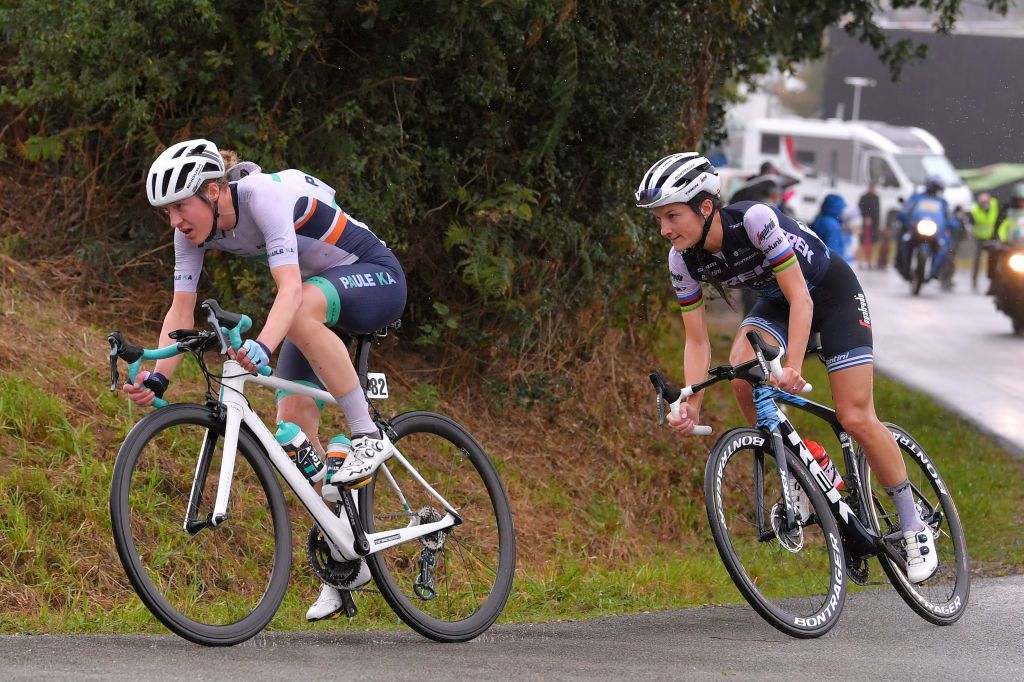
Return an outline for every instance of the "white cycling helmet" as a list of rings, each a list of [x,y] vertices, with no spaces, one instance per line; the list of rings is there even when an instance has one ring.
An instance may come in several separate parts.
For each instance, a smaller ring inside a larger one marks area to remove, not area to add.
[[[195,139],[174,144],[161,153],[150,167],[147,177],[146,185],[149,202],[154,206],[165,206],[197,194],[204,181],[211,179],[218,179],[225,176],[225,166],[217,147],[213,142],[203,139]]]
[[[653,208],[672,203],[688,203],[700,194],[705,192],[719,198],[721,184],[715,168],[706,158],[694,152],[674,154],[661,159],[648,170],[635,193],[636,205],[641,208]]]

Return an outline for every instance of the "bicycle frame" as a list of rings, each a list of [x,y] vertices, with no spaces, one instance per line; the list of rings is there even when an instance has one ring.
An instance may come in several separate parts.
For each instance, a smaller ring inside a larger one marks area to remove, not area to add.
[[[863,493],[852,440],[840,424],[833,409],[801,397],[787,393],[770,386],[758,386],[752,391],[758,416],[757,426],[763,430],[772,442],[774,453],[786,452],[785,457],[775,457],[782,478],[786,507],[787,522],[792,526],[795,522],[792,502],[789,498],[788,476],[785,458],[795,457],[802,463],[827,499],[832,513],[837,520],[844,545],[860,556],[874,555],[881,551],[889,552],[879,535],[868,527],[865,506],[869,502]],[[859,501],[856,512],[845,500],[810,452],[788,418],[775,402],[777,399],[815,416],[829,424],[840,442],[843,452],[846,472],[845,481],[851,498]],[[761,505],[762,491],[759,487],[757,516],[759,525],[763,516]],[[759,477],[756,483],[760,486],[764,484]],[[766,534],[763,528],[759,528],[763,538]],[[768,532],[769,536],[774,537],[774,533]]]
[[[243,425],[248,428],[269,455],[270,461],[311,515],[338,552],[348,561],[460,524],[461,518],[457,510],[435,491],[396,447],[393,459],[400,463],[446,510],[446,515],[438,521],[425,524],[409,525],[400,529],[364,534],[351,494],[341,494],[347,520],[336,515],[292,462],[274,436],[249,405],[244,395],[244,385],[249,382],[275,389],[281,389],[338,405],[328,392],[272,376],[260,376],[247,373],[235,360],[225,360],[219,403],[224,408],[225,424],[223,453],[218,480],[214,510],[205,523],[195,518],[204,482],[209,472],[212,450],[205,439],[200,451],[193,486],[184,522],[184,529],[193,534],[205,527],[215,527],[227,519],[239,433]],[[384,462],[380,468],[404,504],[405,498]]]

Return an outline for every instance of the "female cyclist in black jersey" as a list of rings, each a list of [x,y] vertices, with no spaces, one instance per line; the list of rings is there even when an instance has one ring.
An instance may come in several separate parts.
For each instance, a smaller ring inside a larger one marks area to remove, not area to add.
[[[703,157],[693,152],[669,155],[655,163],[644,176],[635,195],[637,207],[651,210],[664,237],[670,241],[669,269],[682,314],[685,333],[684,372],[687,385],[704,381],[712,357],[700,283],[709,282],[724,295],[724,288],[750,288],[758,294],[756,302],[741,324],[732,346],[729,362],[735,366],[755,357],[744,335],[752,329],[769,334],[784,351],[789,347],[781,377],[771,382],[781,390],[796,393],[803,387],[802,364],[811,333],[819,331],[838,418],[846,430],[864,449],[874,471],[895,502],[907,547],[909,579],[921,583],[938,569],[933,537],[915,509],[903,459],[891,434],[874,412],[871,320],[866,299],[854,272],[839,254],[832,255],[814,232],[765,203],[747,201],[721,207],[720,182],[716,169]],[[670,426],[682,435],[690,435],[699,420],[702,392],[690,396],[678,419],[669,415]],[[749,384],[742,380],[731,383],[744,416],[752,426],[757,421]]]

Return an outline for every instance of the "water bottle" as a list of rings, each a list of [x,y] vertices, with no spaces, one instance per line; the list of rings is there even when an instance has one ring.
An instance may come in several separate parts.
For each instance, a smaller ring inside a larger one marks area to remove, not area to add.
[[[805,444],[821,468],[826,478],[831,481],[834,487],[838,490],[842,490],[844,483],[839,473],[834,464],[826,452],[823,446],[814,441],[805,441]]]
[[[325,484],[322,489],[322,495],[327,502],[341,502],[339,486],[331,484],[332,478],[343,466],[347,458],[353,451],[351,441],[343,434],[334,437],[330,440],[326,449],[327,463]]]
[[[300,428],[295,423],[279,421],[275,438],[282,446],[289,457],[307,479],[311,485],[323,480],[326,474],[326,467],[324,462]]]

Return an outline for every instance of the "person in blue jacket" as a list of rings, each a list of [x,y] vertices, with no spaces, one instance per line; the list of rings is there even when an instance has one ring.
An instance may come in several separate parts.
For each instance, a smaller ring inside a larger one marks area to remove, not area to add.
[[[811,228],[824,243],[831,253],[843,257],[842,213],[847,207],[845,200],[838,194],[827,194],[823,200],[819,214],[811,224]]]
[[[909,241],[906,237],[910,231],[914,230],[919,220],[927,218],[933,220],[937,226],[936,240],[939,247],[932,262],[932,270],[928,278],[936,278],[941,274],[954,242],[954,231],[959,228],[959,221],[953,216],[947,201],[942,196],[945,184],[941,177],[934,175],[927,179],[924,191],[912,195],[897,216],[902,228],[898,242],[896,264],[898,269],[905,279],[909,279]],[[944,286],[951,278],[953,268],[949,268],[944,277]]]

